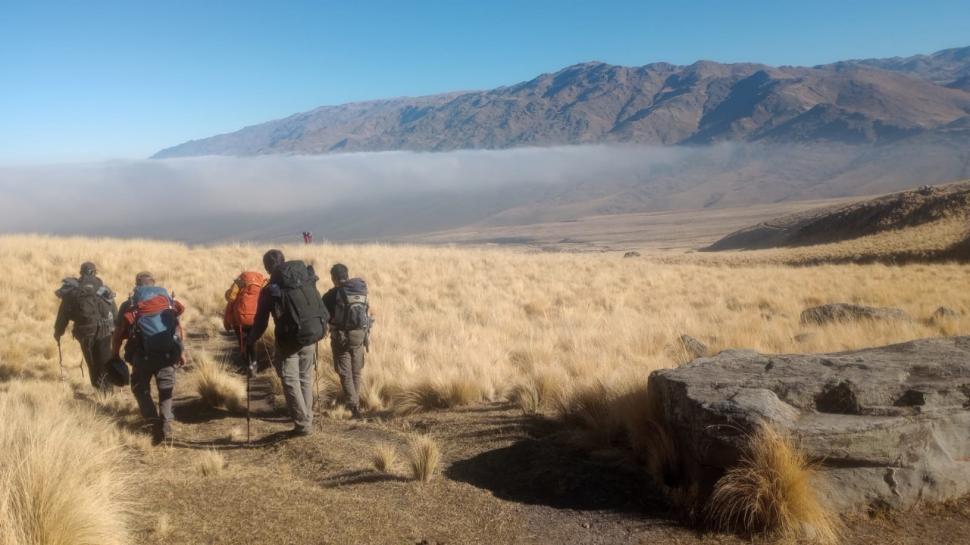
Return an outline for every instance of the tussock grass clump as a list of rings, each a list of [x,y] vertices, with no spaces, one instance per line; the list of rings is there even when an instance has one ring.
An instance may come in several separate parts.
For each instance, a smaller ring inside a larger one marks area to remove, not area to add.
[[[451,404],[444,386],[430,381],[426,381],[405,388],[396,394],[393,400],[392,409],[396,415],[406,415],[424,411],[449,408]]]
[[[231,373],[225,365],[215,361],[203,352],[195,356],[193,376],[195,390],[205,404],[213,408],[223,408],[232,412],[245,412],[246,389],[244,380],[236,375]]]
[[[107,545],[123,545],[129,543],[128,523],[130,515],[129,491],[130,473],[119,442],[119,432],[106,420],[90,408],[72,400],[62,385],[29,382],[14,383],[0,395],[0,484],[0,543],[7,545],[67,545],[79,543],[95,543]]]
[[[227,466],[227,462],[222,454],[214,450],[203,450],[197,458],[195,466],[199,473],[204,477],[212,477],[221,475],[225,470]]]
[[[470,378],[459,378],[452,381],[448,386],[447,401],[450,407],[473,405],[482,401],[484,394],[481,384],[475,380]]]
[[[422,482],[429,482],[433,477],[435,473],[441,457],[440,449],[437,443],[431,436],[418,434],[411,437],[408,442],[409,449],[408,454],[408,459],[413,479]]]
[[[397,461],[398,452],[395,446],[385,443],[381,443],[376,447],[372,461],[374,468],[378,471],[382,473],[388,474],[392,473]]]
[[[526,414],[535,414],[556,407],[561,407],[566,396],[567,389],[562,379],[558,374],[548,373],[532,373],[522,382],[513,386],[506,396],[508,400],[516,405]]]
[[[751,535],[760,534],[771,535],[784,542],[803,540],[826,544],[838,543],[840,528],[837,516],[821,504],[812,485],[813,474],[803,454],[796,448],[791,439],[765,425],[749,436],[748,444],[738,466],[730,470],[717,482],[708,506],[708,514],[712,522],[721,528],[730,531],[741,531]]]

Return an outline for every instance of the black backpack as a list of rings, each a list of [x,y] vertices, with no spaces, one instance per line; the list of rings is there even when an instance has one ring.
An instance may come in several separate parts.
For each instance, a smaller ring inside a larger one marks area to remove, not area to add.
[[[346,331],[365,329],[370,327],[368,292],[366,282],[359,278],[353,278],[343,283],[336,291],[336,296],[334,304],[334,315],[331,321],[335,329]]]
[[[62,287],[55,293],[62,298],[70,298],[74,301],[71,317],[74,321],[73,336],[77,339],[93,337],[100,339],[110,335],[114,332],[115,316],[114,294],[99,278],[92,276],[86,276],[78,279],[72,278],[63,279]]]
[[[281,291],[281,306],[276,322],[276,337],[280,347],[294,350],[317,343],[326,335],[326,325],[329,317],[316,285],[318,278],[311,267],[307,267],[302,261],[287,261],[276,270],[277,283]]]

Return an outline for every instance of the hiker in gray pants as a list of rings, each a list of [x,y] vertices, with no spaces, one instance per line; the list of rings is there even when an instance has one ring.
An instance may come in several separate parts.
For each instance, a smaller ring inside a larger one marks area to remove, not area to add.
[[[255,353],[255,344],[267,329],[271,315],[274,321],[277,356],[274,363],[276,371],[282,382],[287,405],[294,424],[292,435],[297,436],[312,434],[313,387],[315,374],[316,345],[325,335],[328,316],[316,286],[317,277],[312,267],[300,261],[286,261],[282,252],[274,249],[263,255],[263,264],[270,277],[268,283],[261,289],[253,325],[246,338],[246,354],[252,358]]]
[[[296,429],[303,430],[312,430],[313,408],[313,390],[316,361],[315,345],[311,345],[302,348],[297,352],[285,357],[278,357],[275,366],[276,371],[282,382],[283,390],[287,406]]]
[[[168,364],[151,363],[144,357],[136,356],[131,375],[131,390],[138,404],[142,416],[153,421],[158,420],[162,427],[161,434],[163,439],[171,436],[171,424],[174,420],[173,405],[173,395],[176,382],[176,369],[174,365]],[[155,378],[160,415],[151,394],[151,379]]]

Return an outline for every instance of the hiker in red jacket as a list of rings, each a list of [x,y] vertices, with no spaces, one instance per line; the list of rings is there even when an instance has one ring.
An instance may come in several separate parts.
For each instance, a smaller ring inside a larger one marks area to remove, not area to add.
[[[184,356],[183,334],[179,320],[185,306],[172,298],[165,289],[157,286],[151,273],[141,272],[136,277],[135,286],[132,296],[121,305],[112,345],[114,357],[119,358],[124,343],[124,360],[132,365],[131,388],[143,417],[153,424],[153,444],[159,444],[171,437],[171,424],[174,419],[172,404],[176,379],[176,367],[182,365]],[[151,396],[151,381],[154,377],[158,396],[158,410]]]

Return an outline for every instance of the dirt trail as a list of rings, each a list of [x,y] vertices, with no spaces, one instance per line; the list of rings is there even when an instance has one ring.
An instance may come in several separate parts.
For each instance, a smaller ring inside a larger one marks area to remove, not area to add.
[[[360,421],[337,420],[318,413],[312,437],[289,438],[290,421],[272,400],[269,378],[256,378],[252,445],[245,445],[245,417],[203,407],[185,388],[178,394],[176,436],[171,446],[155,449],[139,459],[136,467],[141,514],[137,522],[137,542],[153,544],[455,544],[541,544],[744,543],[736,536],[697,533],[678,523],[640,469],[616,456],[590,456],[567,446],[564,430],[553,420],[525,415],[507,405],[493,404],[390,419],[376,416]],[[938,512],[892,520],[863,520],[850,525],[847,543],[968,543],[970,504],[966,502]],[[413,432],[431,433],[440,443],[444,457],[437,477],[426,485],[409,480],[406,462],[406,439]],[[374,449],[380,442],[397,446],[400,459],[390,476],[374,471],[371,461]],[[195,464],[205,450],[215,450],[224,456],[228,464],[221,475],[203,477]],[[170,532],[162,535],[155,530],[160,515],[169,518]],[[231,351],[230,340],[208,340],[209,351],[216,342]]]

